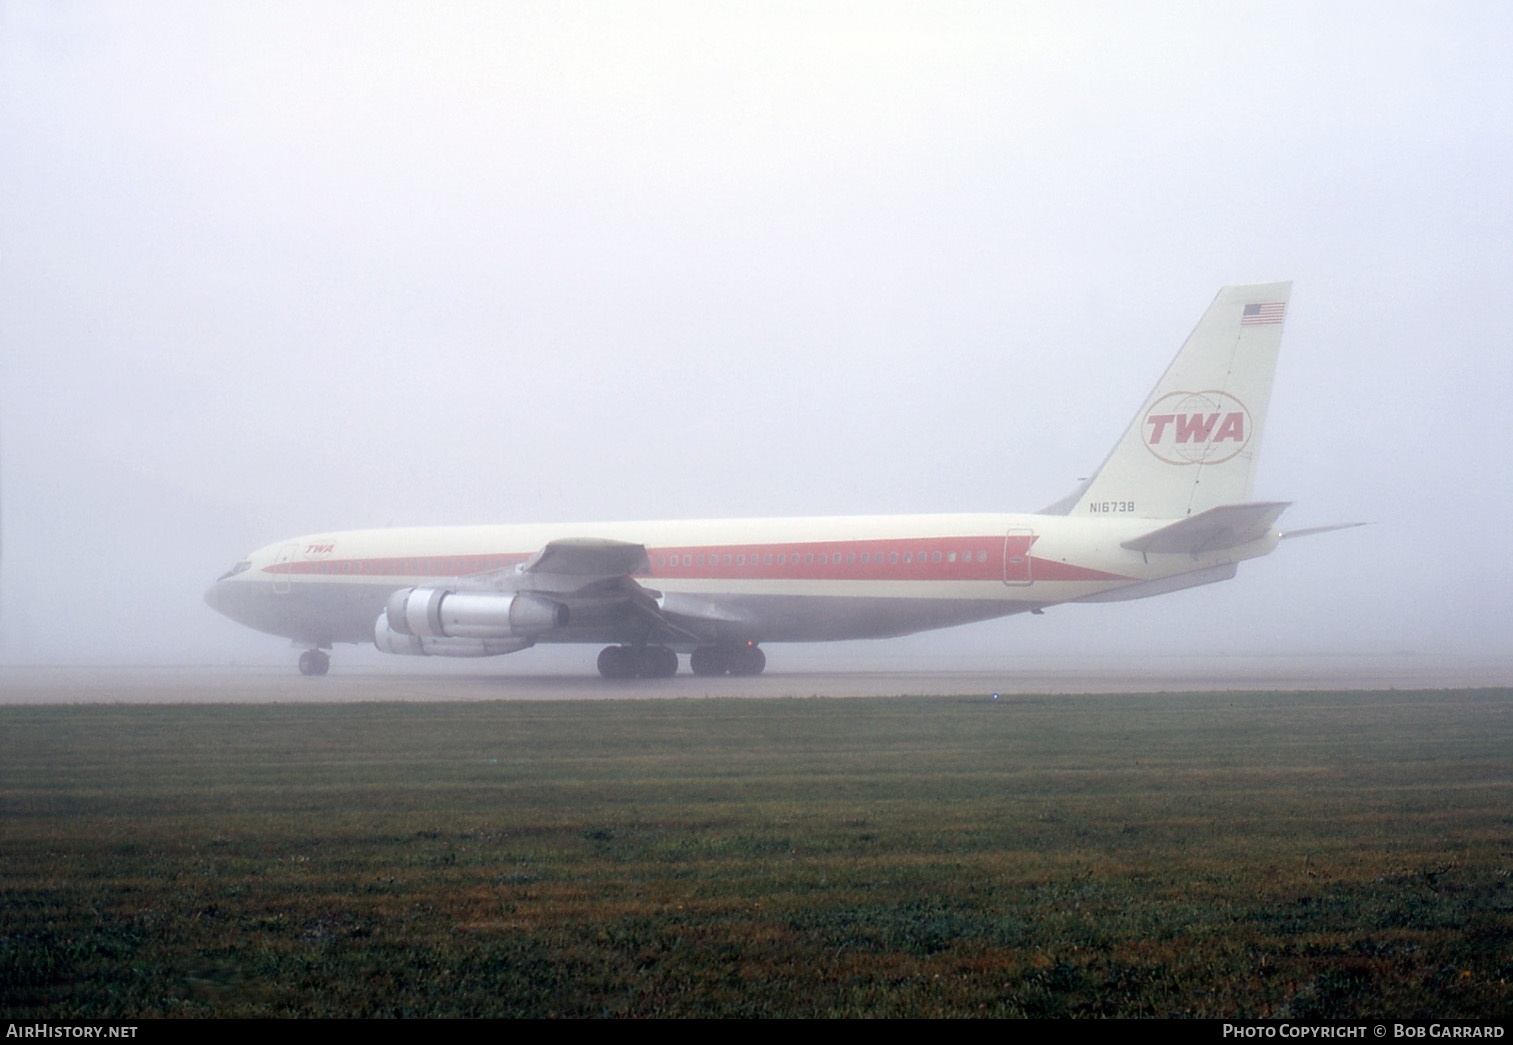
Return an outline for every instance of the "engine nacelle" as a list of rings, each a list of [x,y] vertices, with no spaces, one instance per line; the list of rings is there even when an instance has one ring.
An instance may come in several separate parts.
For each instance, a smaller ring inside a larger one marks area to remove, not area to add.
[[[568,608],[562,604],[531,593],[463,592],[433,588],[410,588],[396,591],[389,598],[384,616],[389,630],[402,636],[440,639],[444,638],[509,639],[531,637],[568,624]]]
[[[534,639],[527,637],[503,638],[472,638],[424,637],[398,633],[390,628],[386,613],[378,615],[375,623],[374,638],[375,644],[380,651],[391,654],[421,656],[479,657],[509,654],[534,645]]]

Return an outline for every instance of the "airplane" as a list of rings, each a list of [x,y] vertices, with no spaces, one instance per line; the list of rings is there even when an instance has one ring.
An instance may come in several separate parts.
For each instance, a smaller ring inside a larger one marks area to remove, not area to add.
[[[476,658],[519,652],[539,643],[602,643],[597,668],[607,679],[672,677],[686,652],[694,675],[757,675],[765,668],[765,645],[894,637],[1073,603],[1100,603],[1146,598],[1233,578],[1240,562],[1272,553],[1281,539],[1343,527],[1280,532],[1275,525],[1290,502],[1252,500],[1253,479],[1291,285],[1281,282],[1223,287],[1093,477],[1037,514],[965,514],[427,527],[319,533],[272,543],[235,563],[204,595],[210,606],[238,623],[294,641],[303,675],[325,675],[334,643],[372,643],[387,654]]]

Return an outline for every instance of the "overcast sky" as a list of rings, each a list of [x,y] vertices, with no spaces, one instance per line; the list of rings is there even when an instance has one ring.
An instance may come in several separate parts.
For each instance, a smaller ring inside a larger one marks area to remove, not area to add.
[[[224,622],[200,601],[206,586],[246,551],[295,534],[389,524],[1038,510],[1094,469],[1221,284],[1295,279],[1256,495],[1294,501],[1283,527],[1369,519],[1375,526],[1288,543],[1226,584],[1135,604],[1071,607],[973,628],[940,644],[1002,653],[1127,649],[1506,653],[1513,614],[1513,442],[1509,315],[1513,313],[1513,7],[1500,3],[737,4],[83,3],[1,1],[0,10],[0,658],[12,662],[293,660],[285,643]]]

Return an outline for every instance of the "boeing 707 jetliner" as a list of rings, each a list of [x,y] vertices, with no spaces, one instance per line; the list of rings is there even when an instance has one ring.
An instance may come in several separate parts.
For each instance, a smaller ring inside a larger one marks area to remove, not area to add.
[[[473,657],[514,653],[540,643],[604,643],[597,669],[608,678],[673,676],[684,652],[695,675],[760,674],[766,644],[884,638],[1042,609],[1051,605],[1140,599],[1232,578],[1239,562],[1269,554],[1282,536],[1275,524],[1289,502],[1251,500],[1253,480],[1290,288],[1287,282],[1223,287],[1093,478],[1036,515],[988,514],[465,526],[318,533],[268,545],[235,564],[206,594],[208,604],[233,620],[305,646],[298,665],[305,675],[325,674],[333,644],[373,642],[388,654]]]

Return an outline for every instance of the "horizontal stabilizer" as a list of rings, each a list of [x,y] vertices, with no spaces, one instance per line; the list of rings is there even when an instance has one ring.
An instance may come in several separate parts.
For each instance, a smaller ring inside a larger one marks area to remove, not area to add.
[[[1195,555],[1244,545],[1267,535],[1291,502],[1255,502],[1219,506],[1163,527],[1137,538],[1122,542],[1124,548],[1146,553]]]
[[[1345,523],[1311,527],[1285,531],[1280,534],[1281,539],[1288,539],[1308,536],[1367,525],[1363,522]]]

